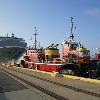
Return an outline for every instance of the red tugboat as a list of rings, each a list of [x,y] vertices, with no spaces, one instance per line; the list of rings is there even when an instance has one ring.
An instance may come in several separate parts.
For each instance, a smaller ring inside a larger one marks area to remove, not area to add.
[[[39,47],[41,46],[37,47],[37,44],[36,35],[38,35],[36,32],[37,31],[35,26],[35,34],[33,35],[35,35],[35,39],[34,46],[31,46],[27,47],[26,52],[26,53],[23,60],[21,60],[21,65],[25,68],[32,68],[35,62],[41,62],[39,61],[44,60],[44,56],[45,58],[44,53],[43,47]]]
[[[54,71],[57,72],[61,69],[63,64],[62,65],[61,61],[62,60],[56,59],[60,57],[59,53],[59,49],[57,49],[57,46],[60,44],[53,45],[55,44],[52,44],[46,48],[45,49],[41,48],[38,48],[37,45],[36,35],[37,35],[36,31],[37,31],[35,26],[35,35],[34,33],[35,37],[35,40],[34,45],[35,43],[34,47],[28,47],[26,51],[26,55],[24,56],[24,60],[21,61],[21,65],[25,68],[30,68],[34,67],[35,70],[45,71],[52,72]]]
[[[80,60],[84,61],[88,61],[86,60],[90,59],[90,51],[83,47],[83,46],[80,42],[78,43],[74,40],[73,27],[73,17],[71,17],[71,26],[72,24],[71,29],[71,33],[70,31],[71,35],[67,38],[69,38],[69,40],[64,40],[64,42],[62,44],[62,58],[64,59],[68,59],[73,61],[74,60],[76,62]]]
[[[51,44],[51,45],[44,49],[45,58],[45,62],[41,63],[40,62],[38,63],[34,63],[34,69],[40,70],[41,71],[54,72],[58,72],[60,69],[61,71],[61,69],[63,65],[61,61],[61,60],[58,59],[60,55],[59,54],[59,49],[57,49],[58,43],[57,45]]]
[[[64,40],[62,44],[62,58],[64,62],[66,65],[64,68],[63,73],[77,75],[85,76],[83,74],[87,72],[88,68],[87,68],[90,62],[89,59],[90,61],[90,51],[88,50],[84,47],[83,46],[80,42],[78,43],[74,40],[73,27],[74,29],[73,22],[73,17],[71,17],[71,29],[70,36],[67,38],[69,38],[68,40]]]

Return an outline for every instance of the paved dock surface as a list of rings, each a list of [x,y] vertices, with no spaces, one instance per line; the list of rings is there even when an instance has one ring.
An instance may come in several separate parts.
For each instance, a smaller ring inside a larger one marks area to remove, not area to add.
[[[0,100],[55,100],[55,98],[53,98],[33,88],[26,87],[28,86],[24,84],[15,80],[11,77],[4,73],[5,72],[0,71],[0,81],[3,81],[1,82],[0,83]],[[27,69],[17,68],[10,68],[16,70],[20,71],[19,70],[32,75],[43,78],[54,81],[59,82],[63,84],[72,86],[82,89],[87,90],[93,92],[99,93],[100,95],[100,84],[96,84],[92,83],[79,80],[69,79],[71,78],[59,77],[51,77],[51,75],[46,74],[37,72],[31,69],[32,70]],[[64,95],[70,99],[68,100],[81,100],[79,99],[83,100],[85,99],[88,100],[100,100],[100,98],[92,96],[82,93],[76,92],[72,90],[63,88],[64,87],[55,86],[57,85],[52,85],[49,83],[48,83],[41,81],[37,80],[39,79],[33,78],[29,78],[35,83],[40,84],[40,81],[43,88],[44,87],[45,87],[56,92],[58,92],[59,89],[59,91],[60,96],[61,95],[62,95],[66,94]]]
[[[79,80],[73,79],[62,77],[51,77],[51,75],[49,75],[45,73],[46,74],[34,71],[31,69],[24,69],[18,68],[18,70],[23,70],[23,72],[32,74],[39,77],[46,78],[46,79],[54,81],[59,82],[63,84],[73,86],[78,88],[83,89],[90,91],[95,92],[100,94],[100,84],[99,84],[88,82],[81,80],[77,79]]]
[[[53,98],[49,98],[47,95],[47,97],[39,91],[33,88],[28,88],[24,86],[24,85],[17,81],[12,78],[6,74],[4,72],[0,71],[0,100],[49,100]]]

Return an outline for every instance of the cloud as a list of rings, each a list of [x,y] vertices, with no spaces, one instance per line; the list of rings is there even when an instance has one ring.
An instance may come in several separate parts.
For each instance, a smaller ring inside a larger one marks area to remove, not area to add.
[[[100,17],[100,9],[96,8],[92,8],[94,9],[90,9],[86,11],[85,10],[85,14],[92,16],[99,17]]]

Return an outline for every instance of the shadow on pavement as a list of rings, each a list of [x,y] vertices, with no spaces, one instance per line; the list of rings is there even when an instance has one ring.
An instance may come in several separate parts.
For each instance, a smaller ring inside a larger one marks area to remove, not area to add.
[[[22,84],[12,78],[6,74],[4,72],[0,71],[0,93],[2,93],[14,91],[27,89],[27,87],[26,87]],[[1,100],[1,99],[0,98],[0,100]]]
[[[0,100],[11,100],[9,99],[8,99],[4,93],[0,93]]]

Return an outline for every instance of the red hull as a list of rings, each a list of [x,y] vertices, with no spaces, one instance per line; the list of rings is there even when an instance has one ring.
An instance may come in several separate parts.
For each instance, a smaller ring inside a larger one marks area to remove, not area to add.
[[[96,54],[96,58],[99,59],[100,59],[100,54]]]
[[[50,72],[57,72],[62,68],[62,64],[53,64],[41,63],[35,63],[34,65],[34,69],[37,70]]]

